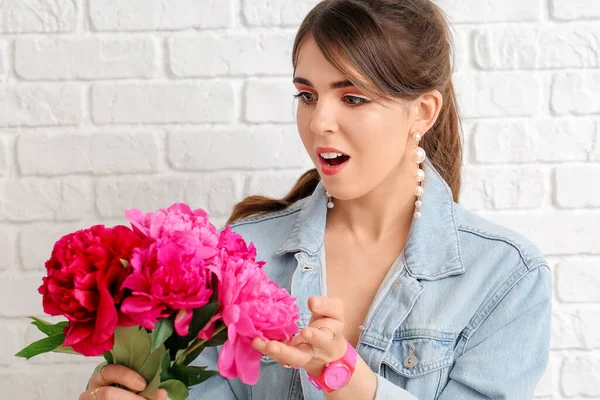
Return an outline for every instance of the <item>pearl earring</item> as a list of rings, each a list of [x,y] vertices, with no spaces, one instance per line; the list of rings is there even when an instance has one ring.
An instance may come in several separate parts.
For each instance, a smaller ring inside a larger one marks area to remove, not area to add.
[[[331,209],[334,207],[334,202],[333,204],[332,198],[328,191],[326,191],[326,195],[328,198],[327,206],[330,210]]]
[[[425,150],[419,146],[422,136],[420,133],[415,132],[412,136],[417,145],[416,149],[414,150],[412,160],[417,163],[417,169],[415,173],[415,177],[417,182],[414,193],[417,197],[415,204],[415,209],[414,218],[419,219],[422,215],[420,210],[422,206],[422,202],[420,199],[424,192],[422,182],[425,178],[425,172],[420,168],[420,164],[425,160],[426,156]]]

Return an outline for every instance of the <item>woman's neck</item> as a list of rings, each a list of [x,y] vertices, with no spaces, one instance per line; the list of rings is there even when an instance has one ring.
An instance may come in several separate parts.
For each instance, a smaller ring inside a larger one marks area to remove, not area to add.
[[[333,209],[328,209],[327,223],[328,229],[344,231],[357,241],[371,243],[381,241],[393,236],[403,235],[408,236],[413,219],[416,197],[414,193],[414,189],[417,183],[412,173],[408,173],[405,166],[402,173],[392,173],[389,177],[367,194],[359,198],[351,200],[345,200],[333,199],[335,205]]]

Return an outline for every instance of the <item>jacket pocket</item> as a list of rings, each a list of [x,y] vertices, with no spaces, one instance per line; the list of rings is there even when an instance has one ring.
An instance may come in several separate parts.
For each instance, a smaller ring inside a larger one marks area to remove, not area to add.
[[[260,367],[261,369],[259,379],[256,384],[248,386],[250,393],[249,399],[262,399],[295,400],[302,399],[302,390],[300,381],[299,370],[283,368],[277,361],[267,356],[263,355],[260,359]]]
[[[455,341],[453,335],[441,333],[438,338],[427,336],[417,336],[413,335],[402,337],[397,337],[393,340],[389,350],[382,361],[381,370],[381,375],[392,383],[414,394],[420,399],[437,399],[441,390],[447,381],[449,373],[454,361],[454,347]]]
[[[441,339],[426,337],[411,337],[409,338],[394,339],[388,352],[382,362],[399,375],[409,378],[418,377],[451,366],[454,360],[454,340],[450,339]]]

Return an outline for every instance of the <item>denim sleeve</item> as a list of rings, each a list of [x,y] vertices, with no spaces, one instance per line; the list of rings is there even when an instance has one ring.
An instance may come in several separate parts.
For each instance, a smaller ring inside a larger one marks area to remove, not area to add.
[[[188,400],[198,400],[208,398],[228,400],[250,400],[249,387],[238,379],[226,379],[219,375],[215,375],[202,383],[191,388]],[[217,363],[219,347],[208,347],[190,364],[197,366],[208,366],[208,370],[217,371]]]
[[[449,380],[438,396],[438,400],[472,400],[496,398],[511,399],[531,399],[536,387],[548,364],[550,345],[550,332],[552,301],[552,281],[550,269],[545,264],[528,271],[517,283],[506,282],[506,289],[495,294],[498,300],[493,302],[474,318],[464,333],[462,353],[455,361],[449,375]],[[378,388],[374,400],[416,400],[414,396],[378,375]]]

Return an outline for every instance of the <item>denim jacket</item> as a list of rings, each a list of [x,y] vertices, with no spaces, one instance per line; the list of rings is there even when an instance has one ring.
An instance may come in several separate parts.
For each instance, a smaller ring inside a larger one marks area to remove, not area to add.
[[[530,399],[547,365],[549,354],[552,284],[548,263],[535,245],[517,233],[488,221],[454,203],[450,189],[427,159],[423,165],[426,175],[421,218],[413,221],[405,248],[391,267],[378,290],[361,329],[356,351],[377,375],[376,400],[410,400]],[[267,261],[265,268],[269,277],[296,297],[300,312],[299,328],[306,327],[311,315],[306,303],[311,295],[326,295],[325,270],[322,260],[327,203],[324,186],[320,182],[313,194],[281,211],[247,218],[232,225],[232,229],[256,245],[259,259]],[[286,369],[267,356],[262,356],[260,379],[254,386],[216,376],[191,389],[190,399],[251,399],[316,400],[326,398],[308,382],[306,370]],[[219,348],[209,348],[193,363],[215,369]],[[411,352],[416,358],[416,362],[406,362]]]

